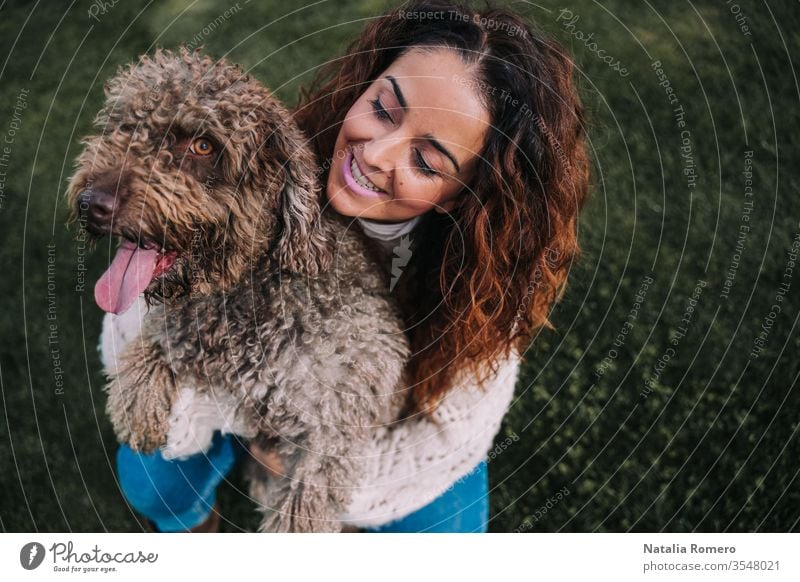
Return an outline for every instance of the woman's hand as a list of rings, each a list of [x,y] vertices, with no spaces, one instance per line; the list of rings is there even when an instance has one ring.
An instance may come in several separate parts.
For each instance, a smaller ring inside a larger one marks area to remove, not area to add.
[[[255,443],[250,443],[249,447],[250,453],[257,462],[273,477],[284,477],[284,470],[283,463],[279,455],[273,448],[267,449],[262,449]]]

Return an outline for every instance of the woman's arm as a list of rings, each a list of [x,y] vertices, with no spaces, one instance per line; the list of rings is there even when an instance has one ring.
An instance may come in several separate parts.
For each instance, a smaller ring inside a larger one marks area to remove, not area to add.
[[[367,470],[366,478],[354,491],[349,510],[342,519],[344,523],[361,527],[372,527],[393,521],[424,506],[446,491],[450,486],[473,469],[488,453],[512,399],[521,359],[516,354],[502,362],[496,376],[486,383],[486,390],[482,391],[468,378],[459,378],[456,385],[447,394],[435,413],[438,425],[422,415],[406,420],[391,427],[378,429],[373,440],[367,444],[362,460]]]

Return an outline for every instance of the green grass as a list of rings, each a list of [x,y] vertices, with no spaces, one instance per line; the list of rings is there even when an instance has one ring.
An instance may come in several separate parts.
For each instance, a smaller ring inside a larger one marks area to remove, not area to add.
[[[753,36],[743,36],[725,2],[659,3],[656,11],[644,3],[616,0],[599,4],[583,0],[568,6],[580,19],[575,25],[631,73],[622,78],[557,22],[559,3],[515,3],[515,7],[573,48],[583,81],[595,167],[593,197],[580,222],[583,259],[573,270],[568,294],[554,312],[555,332],[542,332],[528,352],[516,396],[497,441],[520,437],[491,461],[492,531],[757,531],[797,531],[800,517],[798,402],[797,270],[759,358],[750,358],[752,344],[782,282],[789,248],[798,226],[798,85],[792,60],[799,55],[798,11],[788,2],[739,2]],[[7,136],[19,92],[27,90],[21,125],[13,137],[0,208],[0,297],[0,374],[3,413],[0,417],[0,528],[5,531],[135,531],[141,528],[117,489],[114,470],[115,439],[104,413],[104,396],[96,347],[101,318],[90,293],[103,263],[102,252],[85,256],[87,291],[76,291],[79,246],[65,226],[64,187],[74,158],[102,100],[102,83],[121,65],[157,45],[173,47],[200,34],[207,51],[243,63],[290,104],[315,67],[340,53],[365,19],[382,11],[386,3],[327,2],[271,23],[289,12],[279,2],[241,2],[238,11],[207,35],[201,32],[230,6],[205,0],[186,6],[175,0],[150,4],[122,1],[92,21],[85,1],[63,15],[61,6],[10,2],[0,7],[0,55],[8,58],[0,74],[0,140]],[[728,299],[720,298],[742,216],[744,150],[753,150],[754,202],[749,231]],[[659,59],[685,111],[697,176],[697,187],[690,192],[682,172],[680,130],[650,62]],[[253,530],[257,519],[237,470],[220,491],[228,531]],[[687,331],[646,398],[639,395],[677,329],[697,280],[707,281]],[[631,330],[601,378],[594,374],[626,321],[642,279],[650,273],[654,279]],[[57,393],[52,357],[57,348],[63,370],[63,393]],[[55,299],[55,321],[48,320],[48,282]],[[48,244],[54,245],[52,278],[48,281]],[[562,489],[570,494],[539,510]]]

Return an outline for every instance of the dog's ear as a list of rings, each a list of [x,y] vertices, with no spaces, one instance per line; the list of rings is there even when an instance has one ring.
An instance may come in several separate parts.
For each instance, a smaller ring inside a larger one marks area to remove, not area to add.
[[[277,257],[282,268],[300,274],[315,276],[329,267],[333,257],[329,225],[323,220],[320,202],[320,189],[313,174],[313,166],[298,168],[295,160],[289,164],[292,168],[288,169],[286,183],[281,194],[280,209],[282,220],[282,229],[277,245]]]
[[[275,248],[275,258],[282,269],[299,274],[313,276],[329,268],[333,258],[331,225],[322,215],[320,196],[321,188],[316,171],[316,161],[303,135],[291,119],[286,111],[284,122],[268,135],[262,151],[274,159],[281,160],[285,182],[279,197],[277,210],[281,224]]]

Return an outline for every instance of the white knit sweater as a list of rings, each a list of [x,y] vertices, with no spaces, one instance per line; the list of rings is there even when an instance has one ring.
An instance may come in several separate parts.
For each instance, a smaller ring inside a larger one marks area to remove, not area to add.
[[[463,378],[445,397],[434,414],[440,425],[425,417],[409,419],[393,427],[379,429],[363,454],[368,473],[363,482],[355,491],[348,511],[341,521],[361,527],[373,527],[396,520],[426,505],[443,493],[456,481],[470,472],[488,453],[512,398],[519,368],[519,357],[514,357],[505,362],[492,382],[486,384],[486,391],[482,392],[467,378]]]
[[[393,426],[378,429],[363,454],[368,473],[360,486],[356,488],[348,511],[343,517],[343,522],[361,527],[374,527],[396,520],[426,505],[443,493],[456,481],[470,472],[488,453],[512,399],[521,359],[516,352],[510,358],[502,362],[496,375],[480,391],[473,377],[457,374],[454,386],[445,396],[433,415],[438,424],[421,414]],[[359,219],[363,232],[378,241],[390,260],[392,249],[417,221],[387,225]]]

